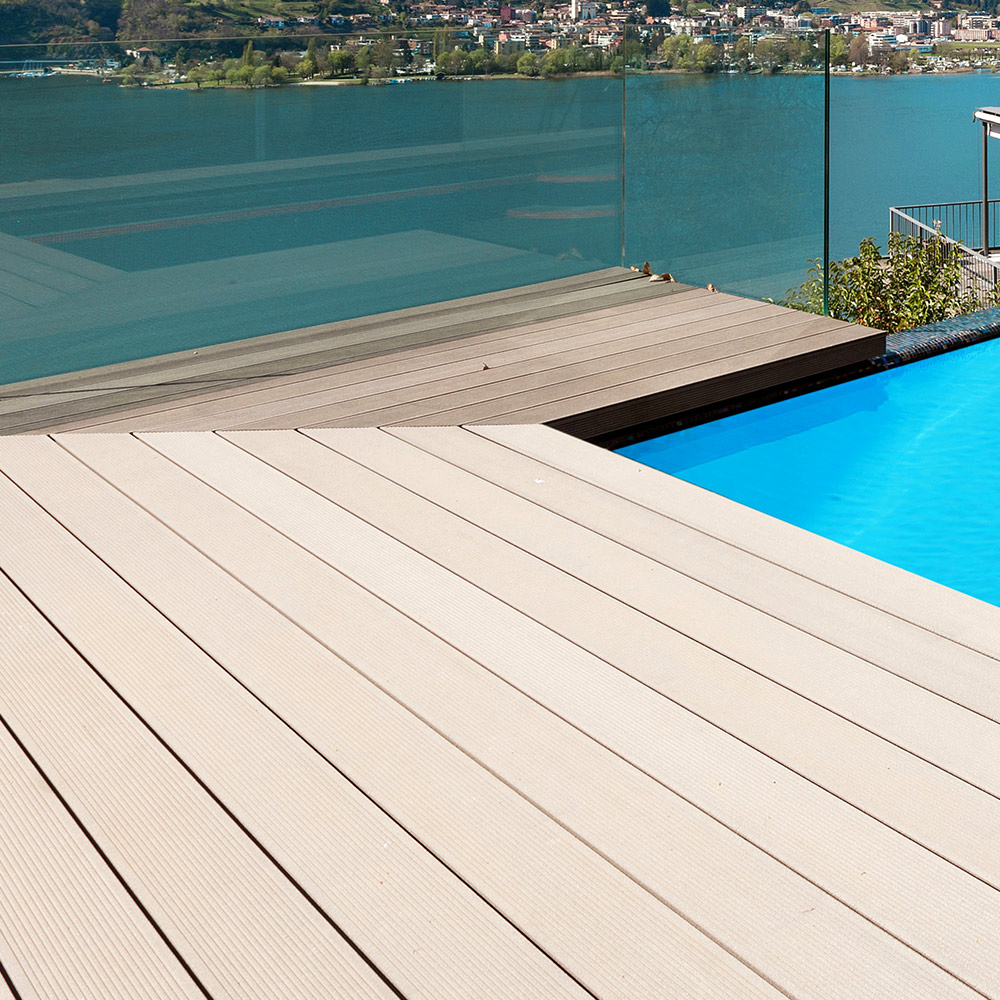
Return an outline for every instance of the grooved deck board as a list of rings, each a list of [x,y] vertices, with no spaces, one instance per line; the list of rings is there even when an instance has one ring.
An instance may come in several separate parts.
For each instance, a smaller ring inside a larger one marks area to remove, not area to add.
[[[718,966],[718,978],[705,978],[708,993],[731,990],[750,996],[772,996],[772,992],[689,925],[552,822],[420,722],[387,705],[380,712],[366,708],[362,691],[332,737],[326,730],[349,689],[342,682],[329,688],[330,694],[319,715],[313,714],[308,736],[334,760],[342,753],[356,753],[364,762],[382,756],[383,764],[373,778],[371,763],[361,788],[408,828],[416,827],[418,839],[473,885],[535,943],[598,995],[627,997],[665,983],[680,992],[699,989],[699,966]],[[409,654],[392,657],[424,685],[428,670],[461,669],[463,658],[278,536],[248,516],[233,516],[236,547],[219,538],[217,510],[231,505],[204,487],[196,491],[197,506],[178,513],[173,525],[288,615],[288,602],[307,596],[322,608],[339,607],[342,624],[327,611],[299,623],[363,670],[378,670],[368,640],[339,649],[347,622],[370,623],[385,643]],[[150,449],[127,437],[125,452],[113,453],[116,483],[148,503],[148,481],[189,478]],[[475,936],[480,951],[488,954],[486,934],[470,915],[457,922],[429,912],[426,919],[458,938]],[[107,445],[122,438],[72,437],[72,447],[104,474],[108,473]],[[237,552],[252,538],[252,549],[289,568],[274,587],[259,561],[241,559]],[[308,814],[295,816],[294,801],[315,801],[293,788],[280,810],[300,829],[308,825]],[[219,439],[201,437],[187,442],[195,448],[190,461],[197,466],[198,451],[214,444],[238,457],[247,457]],[[527,982],[508,994],[499,982],[489,984],[489,996],[530,995]],[[391,926],[391,909],[369,922],[384,935]],[[234,710],[217,690],[208,699],[228,716]],[[462,963],[466,977],[472,978],[476,966],[469,954]],[[404,871],[415,862],[400,856],[393,863]],[[430,950],[446,960],[446,948],[442,942]],[[525,962],[524,980],[540,978]],[[286,720],[298,731],[302,722],[295,714]],[[627,937],[608,931],[629,924]],[[279,794],[258,777],[270,799]],[[355,817],[343,821],[349,830],[361,825]],[[425,889],[428,911],[433,901],[432,887]],[[332,825],[332,816],[321,816],[312,821]],[[300,763],[281,772],[299,774]],[[457,692],[450,699],[461,705],[464,700]],[[368,699],[379,699],[378,691],[370,689]],[[403,946],[402,931],[392,935]],[[550,985],[544,995],[558,995]],[[346,915],[337,922],[350,927]],[[365,942],[359,930],[351,936]],[[544,742],[544,724],[537,733]]]
[[[351,468],[342,461],[333,463],[309,443],[286,434],[256,432],[224,435],[322,494],[333,497],[338,504],[389,529],[383,519],[395,517],[398,525],[408,525],[410,531],[396,534],[412,548],[406,559],[375,539],[365,524],[353,519],[345,521],[339,511],[328,509],[305,491],[289,491],[273,473],[255,476],[255,490],[241,489],[232,467],[253,467],[246,459],[236,460],[217,445],[201,458],[199,474],[309,549],[349,572],[357,579],[476,659],[495,673],[523,686],[528,676],[528,694],[538,699],[538,677],[556,675],[567,688],[578,687],[605,711],[613,704],[622,708],[621,716],[635,721],[640,714],[633,699],[620,700],[609,693],[606,683],[600,693],[591,686],[590,676],[595,670],[608,674],[607,664],[562,641],[553,641],[553,635],[527,615],[513,614],[509,606],[485,599],[483,593],[448,578],[439,567],[427,565],[416,553],[426,553],[445,562],[461,545],[461,532],[434,522],[425,506],[406,502],[406,495],[383,480],[379,518],[375,512],[379,484],[356,467],[356,483],[352,483]],[[646,832],[655,837],[654,820],[648,818],[659,810],[646,806],[647,819],[640,818],[644,807],[620,801],[632,801],[626,775],[608,783],[618,789],[619,800],[613,809],[618,825],[633,823],[651,828]],[[491,567],[507,564],[515,553],[490,550],[489,537],[478,536],[465,565],[455,565],[455,571],[468,573],[468,566],[477,563],[488,580]],[[189,464],[194,443],[190,436],[154,435],[148,440],[180,463]],[[499,719],[509,720],[514,714],[503,706],[502,693],[476,698],[470,694],[458,700],[465,703],[491,707]],[[558,589],[551,572],[545,580],[545,564],[516,569],[519,588],[532,588],[532,576],[543,575],[542,585]],[[697,920],[709,928],[719,915],[710,911],[729,893],[721,883],[712,891],[710,909]],[[596,781],[601,768],[587,764],[569,787]],[[531,728],[511,739],[513,745],[531,754]],[[896,895],[897,920],[916,903],[923,912],[927,908],[914,900],[902,900]],[[564,783],[571,767],[567,762],[580,756],[580,752],[563,755],[558,781]],[[478,707],[471,731],[466,717],[465,733],[474,735],[483,723],[484,707]],[[532,664],[518,674],[513,667],[524,659],[522,648],[531,649]],[[710,873],[698,868],[698,879],[705,890],[716,884]],[[740,900],[737,907],[749,906],[760,914],[768,908],[759,900],[749,903]],[[408,703],[422,695],[422,683],[409,687]],[[431,703],[425,699],[416,710],[433,720]],[[350,549],[332,543],[332,539],[351,538]],[[966,942],[944,931],[961,952]],[[767,882],[775,892],[782,879],[773,876]],[[652,726],[645,730],[644,736],[671,725]],[[334,443],[351,433],[331,432]],[[669,823],[662,833],[669,841],[673,825]],[[594,806],[601,816],[608,812],[598,801]],[[660,767],[665,783],[674,777]],[[985,906],[989,895],[976,892]],[[939,923],[934,934],[939,935],[945,930]],[[700,744],[699,737],[692,736],[691,745]],[[380,435],[376,432],[355,432],[359,435]],[[613,618],[606,624],[613,629],[617,625]],[[759,792],[767,796],[767,781]],[[967,887],[971,889],[975,880],[966,879]],[[497,592],[510,601],[512,596],[501,591]],[[308,526],[322,523],[321,531]],[[865,976],[870,985],[877,977]],[[845,887],[837,885],[838,898]],[[765,849],[770,851],[773,845],[765,841]],[[920,943],[930,947],[930,937]],[[746,955],[745,944],[737,950]],[[833,801],[834,814],[840,804]],[[908,864],[914,863],[910,850]],[[449,681],[449,689],[459,682]],[[643,802],[637,792],[635,802]],[[367,454],[368,446],[358,450]],[[659,871],[662,865],[649,866]]]
[[[894,826],[998,887],[1000,872],[995,851],[1000,842],[1000,802],[844,720],[816,707],[754,673],[743,671],[717,687],[703,687],[705,698],[719,697],[715,716],[738,720],[745,739]],[[399,452],[386,475],[515,544],[652,619],[669,625],[700,644],[720,650],[742,662],[759,662],[764,656],[829,655],[820,642],[802,646],[804,635],[688,579],[654,561],[515,496],[443,460],[431,465],[418,455]],[[418,449],[433,452],[449,429],[391,429],[391,434],[419,442]],[[950,802],[967,817],[960,830],[942,823]],[[722,693],[735,685],[742,691],[740,701],[723,700]],[[748,711],[745,699],[768,704],[768,711]],[[321,440],[335,432],[319,431],[316,436]]]
[[[4,632],[3,684],[5,721],[157,925],[213,997],[387,997],[392,993],[337,932],[239,828],[218,804],[67,641],[42,616],[28,614],[23,596],[11,594],[25,613],[25,626]],[[0,480],[0,503],[6,528],[0,537],[5,572],[45,613],[55,616],[76,642],[103,640],[145,674],[169,705],[172,685],[161,685],[157,669],[169,666],[168,650],[149,642],[139,657],[111,623],[125,623],[129,605],[114,599],[132,591],[116,576],[118,596],[103,588],[100,572],[60,573],[58,567],[88,568],[88,552],[6,478]],[[129,952],[117,951],[116,960],[129,961]]]
[[[60,582],[60,602],[48,612],[103,670],[121,694],[302,889],[363,953],[374,959],[390,981],[406,995],[417,997],[525,997],[532,988],[552,997],[581,998],[583,991],[503,918],[436,861],[425,849],[311,748],[196,647],[187,642],[137,594],[120,596],[127,622],[117,635],[77,636],[72,617],[83,618],[88,601],[108,601],[119,578],[88,563],[82,548],[71,578]],[[336,941],[312,941],[290,923],[283,937],[293,944],[305,976],[320,972],[337,958]],[[97,478],[54,444],[49,459],[86,493],[85,480]],[[165,651],[156,680],[151,682],[140,652],[146,643]],[[391,756],[394,724],[392,718],[371,729]],[[287,884],[287,894],[310,909],[296,888],[274,868],[274,876]],[[354,996],[352,989],[329,985],[330,995]],[[338,704],[333,698],[327,704],[328,725]],[[88,581],[75,591],[71,579]],[[331,759],[336,758],[336,745],[326,748]],[[161,688],[174,692],[172,698],[162,698]],[[31,468],[23,468],[21,477],[31,479]],[[391,955],[386,955],[386,942],[395,942]],[[148,449],[127,438],[142,453]],[[293,989],[303,989],[289,976]]]
[[[257,947],[246,971],[260,995],[309,996],[331,971],[331,948],[346,934],[366,990],[385,990],[373,967],[404,996],[686,996],[1000,997],[1000,895],[995,867],[999,801],[985,792],[994,723],[894,673],[839,646],[768,611],[741,582],[760,568],[762,587],[781,595],[791,571],[740,548],[727,579],[718,538],[699,550],[703,533],[534,457],[565,438],[551,429],[391,429],[15,437],[0,440],[4,521],[0,563],[16,584],[29,622],[9,640],[5,709],[82,822],[214,998],[233,988],[212,964],[236,959],[225,920],[242,913],[244,947]],[[205,880],[205,864],[175,861],[204,821],[215,830],[191,857],[240,850],[258,858],[235,888]],[[302,919],[320,941],[285,952],[252,928]],[[263,879],[279,902],[258,919],[258,907],[231,901],[249,878]],[[188,808],[190,833],[179,835],[156,802],[185,794],[204,805]],[[852,699],[857,688],[915,714],[930,734]],[[43,665],[17,655],[25,635],[39,633],[55,650]],[[182,919],[199,883],[220,924]],[[850,597],[815,580],[813,601],[839,607]],[[68,748],[96,742],[115,751],[69,757]],[[950,649],[947,639],[926,633],[935,657]],[[383,844],[391,844],[393,863],[376,872]],[[892,615],[857,601],[866,615]]]
[[[969,699],[977,710],[992,715],[1000,704],[1000,676],[993,662],[1000,658],[1000,609],[811,533],[805,545],[801,529],[672,476],[666,476],[617,454],[595,448],[553,429],[522,425],[479,427],[476,432],[576,477],[766,560],[923,628],[982,653],[988,658],[978,671],[968,674],[956,663],[947,671],[935,671],[933,681],[939,691],[958,701]]]
[[[761,638],[778,648],[785,642],[791,655],[774,658],[770,678],[999,797],[1000,777],[994,762],[1000,758],[1000,709],[986,718],[934,695],[936,679],[953,674],[978,676],[985,683],[996,676],[996,661],[730,545],[661,516],[514,451],[495,447],[505,428],[487,428],[473,435],[454,429],[433,429],[420,435],[419,442],[469,472],[667,566],[695,584],[701,583],[746,607],[735,606],[731,629],[738,634],[744,621],[748,631],[753,610],[794,627],[794,631],[777,624]],[[746,663],[753,659],[748,646],[733,645],[724,651]]]
[[[204,996],[143,913],[127,893],[8,730],[0,724],[0,786],[3,790],[3,806],[0,812],[0,964],[22,997],[37,997],[178,998],[193,1000]],[[0,608],[5,628],[28,628],[34,609],[24,605],[5,577],[0,577]],[[0,996],[12,997],[0,979]],[[48,636],[54,645],[62,644],[58,636]]]

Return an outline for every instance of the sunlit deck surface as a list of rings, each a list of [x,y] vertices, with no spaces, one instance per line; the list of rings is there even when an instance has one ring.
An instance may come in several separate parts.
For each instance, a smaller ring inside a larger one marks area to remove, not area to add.
[[[0,997],[351,998],[905,998],[1000,997],[1000,611],[544,426],[529,407],[465,418],[481,400],[415,414],[354,382],[338,415],[336,394],[270,415],[239,396],[283,385],[279,378],[265,387],[231,386],[209,399],[132,400],[100,431],[0,436],[0,717]],[[546,403],[560,422],[634,402],[620,382]],[[682,289],[657,300],[663,308],[714,308],[730,299]],[[513,360],[483,349],[451,359],[484,377]],[[136,429],[171,412],[191,432]],[[660,382],[647,404],[662,409],[677,386]],[[379,366],[426,356],[427,346],[372,361]],[[437,349],[486,348],[473,335]]]

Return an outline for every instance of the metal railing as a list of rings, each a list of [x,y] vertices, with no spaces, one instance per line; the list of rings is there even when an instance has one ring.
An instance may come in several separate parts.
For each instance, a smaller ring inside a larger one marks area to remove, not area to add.
[[[982,253],[982,203],[978,201],[932,205],[904,206],[890,209],[891,219],[894,213],[902,214],[930,229],[938,229],[967,248]],[[1000,247],[1000,200],[989,201],[989,247],[986,252]]]
[[[996,304],[997,286],[1000,281],[1000,254],[994,260],[990,252],[999,245],[997,226],[1000,215],[1000,201],[989,201],[989,244],[984,254],[982,246],[982,205],[979,201],[890,208],[890,231],[925,242],[931,239],[940,239],[960,256],[961,276],[961,292],[972,291],[983,307]]]

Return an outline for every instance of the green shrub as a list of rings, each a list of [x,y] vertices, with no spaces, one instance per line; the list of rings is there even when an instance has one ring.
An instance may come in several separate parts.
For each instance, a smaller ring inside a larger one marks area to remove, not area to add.
[[[961,259],[954,246],[939,235],[925,241],[893,232],[888,238],[888,252],[885,258],[872,237],[862,240],[857,257],[830,262],[829,311],[830,316],[892,333],[974,311],[996,301],[995,290],[986,304],[969,285],[963,287]],[[796,309],[818,313],[823,312],[823,261],[811,260],[807,279],[802,285],[787,292],[780,304]]]

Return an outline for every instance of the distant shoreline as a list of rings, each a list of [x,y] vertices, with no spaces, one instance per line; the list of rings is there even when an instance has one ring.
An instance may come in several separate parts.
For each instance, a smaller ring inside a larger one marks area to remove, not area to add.
[[[202,91],[264,89],[281,89],[287,87],[379,87],[434,83],[488,82],[501,80],[534,83],[575,79],[616,77],[622,75],[609,69],[591,72],[565,73],[547,77],[543,75],[501,74],[459,75],[438,77],[434,74],[390,77],[378,79],[350,78],[293,80],[285,83],[256,88],[235,84],[205,83],[200,87],[186,80],[144,82],[125,89]],[[786,70],[771,75],[760,69],[736,72],[691,73],[684,70],[655,68],[636,71],[627,75],[641,76],[734,77],[774,75],[783,77],[822,76],[823,68]],[[845,72],[835,68],[830,75],[837,78],[866,79],[894,76],[997,74],[1000,70],[987,67],[951,67],[942,69],[911,69],[903,73],[883,74],[875,72]],[[115,82],[121,87],[121,75],[93,69],[55,67],[52,71],[33,78],[65,75],[94,77],[106,82]],[[0,77],[24,78],[21,70],[1,70]]]

